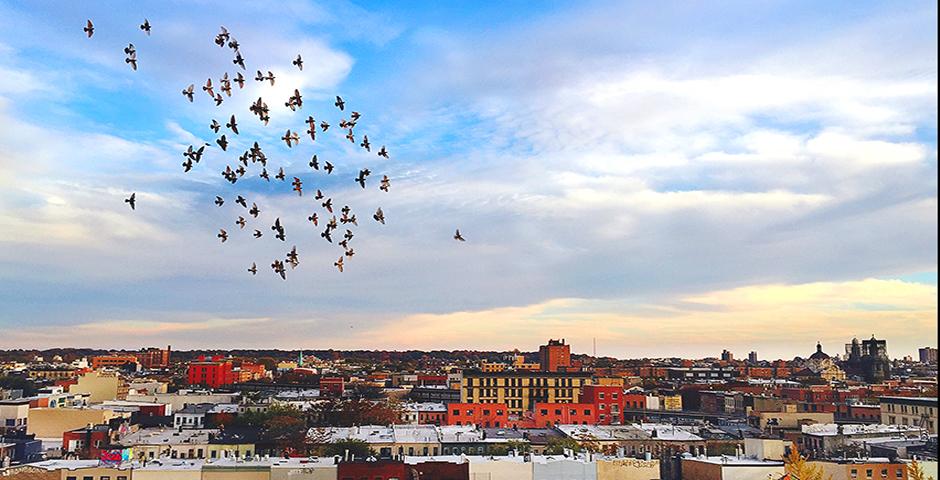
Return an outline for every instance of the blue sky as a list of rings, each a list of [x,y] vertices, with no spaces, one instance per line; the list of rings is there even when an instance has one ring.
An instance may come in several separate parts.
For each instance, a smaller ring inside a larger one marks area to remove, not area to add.
[[[284,2],[278,9],[238,2],[58,2],[0,3],[0,259],[0,348],[71,345],[121,347],[171,343],[178,347],[533,348],[547,337],[564,337],[585,352],[597,336],[599,353],[618,356],[715,355],[724,348],[787,357],[811,351],[815,340],[834,345],[876,332],[898,357],[936,340],[937,204],[937,9],[930,2],[743,2],[650,4],[646,2],[466,2],[352,3]],[[303,222],[316,207],[310,198],[292,196],[288,186],[247,177],[232,186],[218,173],[254,140],[260,141],[273,162],[367,219],[381,205],[389,223],[360,222],[345,274],[331,268],[340,251]],[[222,24],[241,42],[249,68],[276,71],[276,88],[253,82],[217,108],[202,94],[190,105],[178,91],[234,70],[229,53],[211,42]],[[289,150],[278,140],[286,128],[303,131],[307,114],[338,124],[335,93],[364,115],[356,131],[392,151],[389,161],[361,151],[331,132]],[[182,174],[180,151],[216,138],[207,123],[237,114],[242,131],[227,154],[213,147],[193,173]],[[237,193],[261,205],[263,231],[279,215],[288,226],[289,245],[235,231]],[[351,179],[364,166],[393,178],[392,192],[362,191]],[[302,264],[283,283],[266,266],[296,243]],[[259,94],[273,106],[271,126],[263,128],[246,109]],[[305,166],[313,153],[338,165],[335,176],[315,175]],[[304,93],[305,107],[295,114],[280,106],[295,86]],[[124,64],[122,48],[130,41],[137,47],[140,67],[135,73]],[[139,209],[130,213],[122,201],[132,190],[138,193]],[[146,16],[154,26],[150,38],[135,28]],[[90,40],[80,30],[88,17],[98,28]],[[303,73],[289,65],[298,52],[306,59]],[[222,246],[215,236],[220,226],[234,235]],[[253,261],[264,267],[256,278],[244,272]],[[458,245],[450,237],[459,227],[469,241]],[[230,200],[220,209],[211,204],[216,194]]]

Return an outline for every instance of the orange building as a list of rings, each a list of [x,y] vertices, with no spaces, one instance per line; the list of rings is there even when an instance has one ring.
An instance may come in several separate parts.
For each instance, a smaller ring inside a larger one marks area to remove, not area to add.
[[[547,345],[540,346],[539,351],[540,367],[542,371],[552,372],[565,371],[571,366],[570,350],[570,346],[565,343],[564,339],[558,340],[550,339]]]
[[[598,423],[598,417],[595,405],[590,403],[536,403],[533,412],[533,419],[536,428],[550,428],[555,425],[560,424],[577,424],[586,425]]]
[[[171,348],[169,344],[165,350],[154,348],[150,348],[137,354],[137,357],[142,367],[148,369],[167,368],[170,364],[170,360]]]
[[[129,364],[139,363],[137,357],[132,355],[108,355],[106,356],[97,356],[92,358],[92,368],[96,370],[103,368],[117,368]]]
[[[498,428],[507,426],[508,408],[506,404],[492,403],[488,404],[474,403],[452,403],[447,406],[446,425],[477,425],[483,427],[493,427]]]

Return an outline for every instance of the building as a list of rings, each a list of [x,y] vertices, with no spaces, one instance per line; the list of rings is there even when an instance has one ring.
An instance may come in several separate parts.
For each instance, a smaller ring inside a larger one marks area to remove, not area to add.
[[[725,456],[718,456],[682,457],[681,462],[681,480],[757,480],[778,479],[784,476],[784,462],[782,461],[723,455]]]
[[[154,369],[167,368],[170,364],[171,346],[168,345],[166,349],[150,348],[140,352],[136,355],[141,366],[147,369]]]
[[[930,434],[938,434],[938,397],[879,397],[881,423],[888,425],[909,425],[924,428]]]
[[[835,459],[819,460],[808,462],[812,466],[821,469],[822,477],[834,480],[907,480],[907,464],[885,458],[856,458],[854,459]]]
[[[204,356],[200,356],[198,360],[189,363],[187,377],[188,385],[198,385],[213,388],[218,388],[236,383],[237,379],[234,369],[233,362],[220,356],[216,356],[208,359]]]
[[[550,339],[547,345],[543,345],[539,347],[539,358],[541,371],[546,372],[556,372],[566,370],[571,366],[570,351],[570,346],[566,344],[564,339],[558,340]]]
[[[792,375],[796,378],[807,378],[814,377],[831,382],[845,380],[846,375],[844,371],[840,369],[832,357],[823,352],[821,343],[817,343],[816,350],[803,364],[805,370],[812,372],[808,374],[801,372],[797,372]]]
[[[887,355],[886,340],[877,340],[873,334],[871,339],[860,342],[855,337],[850,344],[846,345],[846,351],[848,358],[844,365],[845,370],[849,373],[863,378],[867,383],[879,383],[890,377],[890,361]]]
[[[64,455],[74,456],[80,459],[98,459],[102,449],[108,447],[110,443],[110,437],[111,431],[109,425],[105,424],[99,425],[91,425],[64,432],[62,439],[62,451]]]
[[[80,376],[75,384],[69,385],[68,393],[75,394],[88,394],[87,402],[91,404],[103,402],[109,400],[125,400],[129,391],[127,385],[115,372],[91,371]]]
[[[483,427],[508,427],[507,421],[509,412],[508,407],[504,404],[498,404],[489,403],[485,404],[477,403],[452,403],[447,406],[447,413],[445,421],[445,425],[477,425]]]
[[[732,362],[734,359],[732,352],[728,351],[727,349],[723,350],[720,357],[722,361],[728,362]]]
[[[321,395],[331,397],[341,397],[344,392],[345,385],[343,377],[321,377],[319,385],[320,385],[320,389]]]
[[[580,403],[593,405],[596,418],[596,423],[604,425],[611,424],[620,424],[623,420],[623,411],[627,404],[627,399],[623,391],[623,386],[605,385],[587,385],[583,387],[580,398]],[[641,406],[633,408],[645,408],[646,398],[643,394],[643,401]]]
[[[137,357],[133,355],[107,355],[103,356],[98,356],[92,357],[92,369],[96,370],[104,368],[120,368],[126,365],[134,365],[138,363]]]
[[[0,434],[7,435],[20,431],[25,431],[27,427],[30,407],[30,399],[24,398],[25,399],[5,400],[0,401]]]
[[[879,439],[888,437],[897,438],[919,438],[925,430],[912,426],[891,425],[832,424],[821,424],[805,425],[801,427],[802,433],[799,442],[802,451],[814,458],[827,458],[846,451],[850,445],[868,439]]]
[[[737,377],[737,370],[732,366],[726,366],[722,367],[718,367],[674,367],[666,368],[666,373],[669,380],[685,381],[689,382],[708,381],[726,381]]]
[[[98,408],[31,408],[29,412],[29,420],[27,432],[35,435],[40,439],[50,439],[61,440],[65,432],[85,427],[91,425],[108,424],[111,419],[121,416],[110,410]]]
[[[932,364],[936,364],[938,361],[937,353],[938,355],[938,349],[933,347],[925,347],[918,350],[919,356],[919,360],[921,363]]]
[[[594,425],[600,423],[598,416],[600,414],[593,403],[536,403],[532,413],[535,427],[551,428],[556,425]],[[605,422],[609,424],[609,418]]]
[[[751,351],[748,355],[748,361],[750,364],[754,364],[758,363],[758,353],[755,351]]]
[[[460,403],[494,403],[506,405],[510,414],[519,414],[533,410],[536,403],[574,403],[579,401],[583,387],[592,383],[591,374],[587,372],[552,372],[510,371],[487,373],[477,370],[465,370],[460,391]]]

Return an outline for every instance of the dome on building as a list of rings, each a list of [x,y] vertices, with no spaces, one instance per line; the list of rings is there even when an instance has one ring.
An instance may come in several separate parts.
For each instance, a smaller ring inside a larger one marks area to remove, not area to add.
[[[830,356],[822,351],[821,343],[817,343],[816,352],[812,354],[809,358],[811,360],[825,360],[830,359]]]

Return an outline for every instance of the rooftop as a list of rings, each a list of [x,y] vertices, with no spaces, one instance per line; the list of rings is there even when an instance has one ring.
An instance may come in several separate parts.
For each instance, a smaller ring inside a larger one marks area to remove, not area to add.
[[[873,424],[869,425],[855,424],[846,424],[842,425],[834,424],[821,424],[802,425],[802,433],[807,435],[820,436],[835,436],[840,434],[840,428],[843,435],[870,435],[889,434],[894,433],[899,434],[920,432],[922,429],[916,426]]]

